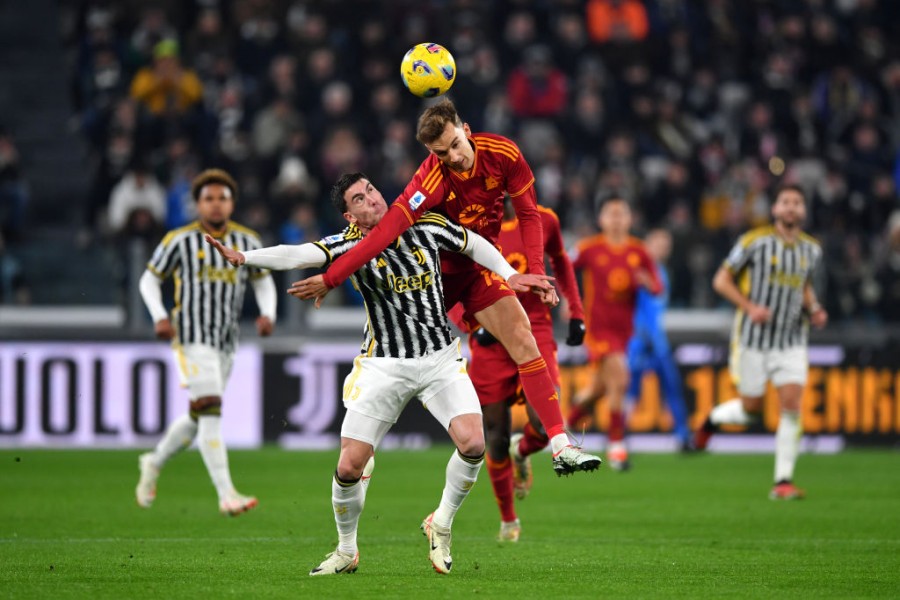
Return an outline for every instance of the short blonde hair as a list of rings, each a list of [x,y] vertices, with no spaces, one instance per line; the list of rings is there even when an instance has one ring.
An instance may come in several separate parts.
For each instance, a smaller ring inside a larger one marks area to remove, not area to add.
[[[207,169],[196,176],[192,182],[191,187],[191,193],[195,202],[199,200],[200,194],[204,186],[211,184],[218,184],[229,188],[233,200],[237,201],[237,184],[230,174],[223,170],[219,169]]]

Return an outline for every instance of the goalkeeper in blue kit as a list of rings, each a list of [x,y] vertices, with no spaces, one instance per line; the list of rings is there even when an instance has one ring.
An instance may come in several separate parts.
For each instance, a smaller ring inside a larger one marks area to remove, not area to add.
[[[691,433],[688,422],[688,416],[682,390],[681,376],[675,363],[663,324],[663,317],[668,306],[670,286],[668,277],[663,264],[671,252],[672,238],[668,231],[660,229],[650,231],[645,240],[646,251],[656,263],[663,289],[659,295],[654,295],[642,288],[638,292],[634,321],[634,332],[627,349],[627,361],[630,371],[630,385],[626,396],[633,401],[639,399],[641,392],[642,376],[647,371],[656,372],[661,390],[674,421],[675,434],[682,451],[691,451]]]

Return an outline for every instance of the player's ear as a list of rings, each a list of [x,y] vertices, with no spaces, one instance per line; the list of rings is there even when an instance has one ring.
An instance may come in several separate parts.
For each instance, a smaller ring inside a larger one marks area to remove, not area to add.
[[[357,219],[348,212],[343,212],[343,216],[349,223],[354,224],[356,223]]]
[[[465,134],[467,137],[471,137],[472,134],[471,129],[468,123],[464,121],[463,126],[463,130]]]

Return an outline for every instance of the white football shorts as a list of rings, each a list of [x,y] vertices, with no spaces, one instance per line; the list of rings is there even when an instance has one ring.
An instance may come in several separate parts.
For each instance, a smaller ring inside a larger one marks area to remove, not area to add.
[[[730,358],[730,369],[731,375],[740,394],[747,397],[760,397],[764,395],[767,381],[771,381],[776,388],[789,384],[806,385],[808,370],[807,348],[803,346],[795,346],[784,349],[775,349],[764,351],[743,347],[736,345],[732,350]]]
[[[222,396],[232,368],[234,354],[220,351],[208,345],[196,344],[187,344],[183,346],[173,346],[182,386],[188,388],[191,400],[208,396]]]
[[[444,349],[423,357],[408,359],[358,356],[354,361],[354,368],[344,381],[343,401],[347,411],[342,425],[341,436],[366,442],[376,448],[412,398],[417,397],[426,409],[448,430],[452,419],[463,414],[481,414],[480,403],[466,369],[467,363],[460,353],[458,338]]]

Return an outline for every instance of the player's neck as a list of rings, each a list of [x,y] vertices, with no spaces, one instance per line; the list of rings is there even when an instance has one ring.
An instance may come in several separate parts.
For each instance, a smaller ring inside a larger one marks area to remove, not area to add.
[[[626,243],[628,239],[628,234],[617,234],[615,235],[604,232],[604,236],[609,244],[615,246],[620,246]]]
[[[783,222],[777,221],[774,226],[777,233],[785,242],[794,243],[799,236],[800,228],[796,226],[786,226]]]
[[[226,233],[228,225],[227,221],[218,226],[206,221],[201,220],[200,223],[202,229],[214,237],[220,237]]]

